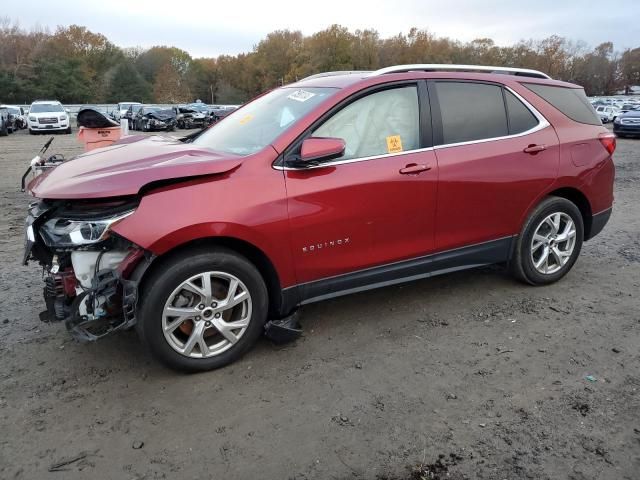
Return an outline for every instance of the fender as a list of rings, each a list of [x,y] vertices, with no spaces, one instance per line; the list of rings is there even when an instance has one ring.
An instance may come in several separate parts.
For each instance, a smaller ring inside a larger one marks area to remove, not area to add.
[[[162,255],[180,246],[197,240],[224,237],[240,240],[263,252],[275,268],[283,288],[296,283],[291,248],[286,192],[282,172],[272,169],[264,159],[253,159],[256,170],[241,168],[212,177],[205,177],[152,190],[143,195],[135,212],[112,227],[114,232],[157,256]]]

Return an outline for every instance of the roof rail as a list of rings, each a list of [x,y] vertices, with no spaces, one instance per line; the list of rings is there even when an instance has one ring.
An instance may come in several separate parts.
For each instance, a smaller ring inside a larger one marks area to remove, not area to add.
[[[354,74],[369,74],[373,72],[369,71],[354,70],[352,71],[346,70],[344,71],[336,71],[324,72],[308,76],[301,79],[300,81],[302,81],[319,78],[343,75]]]
[[[399,73],[413,71],[474,71],[505,74],[538,78],[551,79],[549,75],[536,70],[519,68],[492,66],[470,65],[446,64],[409,64],[403,65],[391,66],[377,70],[371,73],[371,76],[380,75],[391,73]]]

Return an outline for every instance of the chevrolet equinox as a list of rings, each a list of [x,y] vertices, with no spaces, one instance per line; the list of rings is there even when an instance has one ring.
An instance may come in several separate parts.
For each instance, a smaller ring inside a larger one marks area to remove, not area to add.
[[[44,269],[45,320],[64,320],[73,337],[87,342],[133,326],[156,358],[173,368],[190,372],[219,368],[239,358],[256,342],[268,323],[286,320],[302,305],[342,295],[482,265],[503,264],[520,280],[531,285],[546,285],[561,279],[575,264],[584,243],[603,230],[612,210],[615,138],[602,125],[580,86],[553,80],[542,72],[524,69],[454,65],[402,65],[371,72],[329,72],[263,94],[195,137],[176,139],[157,136],[127,136],[112,146],[87,152],[67,161],[34,161],[28,191],[38,200],[30,205],[26,222],[24,263],[35,259]]]

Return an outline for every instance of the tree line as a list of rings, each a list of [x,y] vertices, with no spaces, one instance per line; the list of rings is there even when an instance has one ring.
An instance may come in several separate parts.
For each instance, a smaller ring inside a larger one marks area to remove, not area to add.
[[[53,31],[40,28],[26,30],[8,18],[0,18],[0,102],[26,104],[37,98],[57,99],[64,103],[113,103],[121,101],[180,103],[201,99],[207,103],[241,103],[266,90],[292,82],[318,72],[341,70],[371,70],[395,64],[434,63],[477,64],[540,69],[555,78],[583,85],[588,95],[609,95],[640,83],[640,47],[618,52],[610,41],[592,48],[556,35],[540,40],[521,41],[511,46],[499,46],[489,37],[466,42],[436,36],[427,30],[414,28],[389,38],[383,38],[373,29],[350,31],[341,25],[334,25],[307,37],[299,31],[280,30],[270,33],[249,52],[236,55],[221,55],[216,58],[192,58],[186,51],[170,46],[157,46],[147,49],[118,47],[103,35],[78,25],[60,26]]]

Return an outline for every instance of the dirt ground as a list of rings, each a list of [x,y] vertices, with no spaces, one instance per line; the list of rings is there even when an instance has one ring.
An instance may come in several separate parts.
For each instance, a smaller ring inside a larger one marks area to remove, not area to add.
[[[73,342],[62,324],[42,324],[37,315],[44,307],[38,266],[21,266],[25,209],[31,198],[19,191],[19,175],[47,137],[20,133],[0,139],[1,194],[0,245],[0,478],[217,479],[536,479],[640,479],[640,140],[618,140],[616,198],[613,216],[603,233],[585,245],[581,257],[571,273],[557,285],[535,288],[517,283],[496,267],[469,271],[345,297],[306,307],[303,312],[304,338],[279,348],[264,340],[240,362],[219,371],[190,376],[177,374],[154,363],[131,331],[88,345]],[[74,135],[58,135],[50,152],[70,155],[80,151]]]

